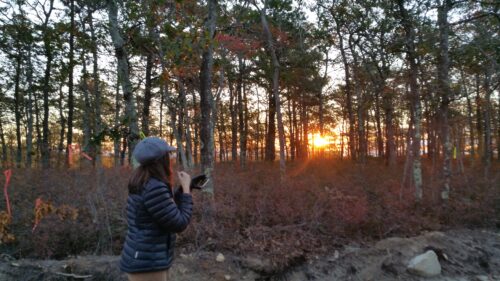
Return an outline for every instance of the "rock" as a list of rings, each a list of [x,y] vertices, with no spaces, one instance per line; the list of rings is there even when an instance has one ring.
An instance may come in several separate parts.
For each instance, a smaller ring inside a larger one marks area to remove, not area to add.
[[[178,265],[177,267],[178,271],[182,274],[186,274],[188,272],[188,268],[187,268],[183,265]]]
[[[286,276],[286,280],[289,281],[297,281],[310,280],[303,271],[296,271],[292,273],[291,274]]]
[[[226,274],[227,275],[224,275],[225,280],[231,280],[231,276]]]
[[[409,262],[408,267],[408,271],[414,274],[425,277],[431,277],[439,275],[441,272],[441,266],[438,260],[437,254],[433,251],[428,251],[423,254],[419,255],[415,257]]]
[[[488,276],[484,275],[478,275],[472,280],[477,281],[489,281],[491,280]]]
[[[327,260],[330,262],[332,262],[338,259],[340,255],[339,252],[340,251],[335,250],[333,256],[330,256]]]
[[[225,258],[223,254],[221,253],[219,253],[216,258],[216,261],[219,262],[224,262],[225,260]]]
[[[272,273],[273,271],[273,267],[271,261],[268,259],[258,257],[254,256],[249,256],[242,258],[241,261],[242,266],[252,270],[256,272],[265,273]]]

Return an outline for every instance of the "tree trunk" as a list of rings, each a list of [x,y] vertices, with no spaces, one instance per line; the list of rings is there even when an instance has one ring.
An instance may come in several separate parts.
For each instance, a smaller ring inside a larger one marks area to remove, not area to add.
[[[120,95],[120,90],[119,92],[121,81],[120,83],[119,71],[117,71],[117,79],[115,89],[115,114],[114,125],[115,133],[113,137],[114,147],[114,163],[115,167],[119,165],[120,163],[120,142],[121,132],[120,127],[121,129],[120,114],[121,106],[120,102],[121,98]]]
[[[294,134],[293,147],[293,152],[291,152],[295,155],[294,158],[298,158],[299,157],[298,148],[300,147],[299,136],[300,134],[298,124],[296,100],[292,100],[292,120],[293,126],[292,124]]]
[[[275,160],[275,148],[276,128],[275,118],[276,114],[276,108],[274,100],[274,94],[271,89],[268,96],[268,103],[267,130],[265,148],[265,160],[271,162]]]
[[[46,29],[44,36],[44,45],[46,60],[46,64],[44,76],[43,93],[43,109],[44,111],[42,123],[43,130],[42,145],[42,168],[50,168],[50,159],[49,136],[50,133],[49,128],[49,104],[50,84],[50,80],[52,63],[53,57],[52,58],[51,36]]]
[[[350,77],[350,71],[346,53],[345,52],[343,38],[340,27],[339,23],[337,21],[336,28],[336,32],[338,36],[339,40],[339,48],[341,53],[342,61],[344,66],[345,80],[346,107],[349,121],[349,148],[350,156],[352,160],[357,160],[356,153],[355,134],[354,130],[355,126],[354,114],[352,106],[352,93]]]
[[[116,0],[107,0],[107,5],[111,37],[115,49],[115,53],[118,63],[118,70],[120,74],[120,78],[122,85],[122,91],[125,104],[125,119],[127,120],[129,127],[129,134],[127,139],[129,151],[129,163],[131,160],[131,155],[139,138],[139,129],[137,119],[137,115],[134,95],[132,90],[132,86],[129,77],[129,69],[126,50],[124,41],[120,34],[120,31],[118,25],[118,10]]]
[[[235,162],[237,161],[237,140],[238,136],[237,129],[238,129],[237,124],[237,108],[235,104],[235,93],[232,81],[233,80],[229,78],[229,90],[230,100],[229,102],[231,118],[231,151],[232,161]]]
[[[16,63],[16,67],[14,81],[15,85],[14,98],[14,111],[15,115],[16,133],[17,148],[16,151],[16,166],[20,169],[22,158],[22,153],[21,130],[21,96],[20,89],[21,67],[22,54],[20,46],[17,49]],[[19,44],[18,42],[15,44]]]
[[[245,69],[245,63],[240,55],[238,58],[238,68],[237,89],[238,111],[239,128],[240,144],[240,167],[246,167],[246,150],[247,138],[245,128],[245,121],[243,93],[243,77]]]
[[[326,50],[325,53],[326,58],[325,59],[325,70],[322,78],[323,78],[322,84],[319,93],[319,127],[320,135],[323,136],[324,130],[324,104],[323,89],[326,84],[328,72],[329,59],[328,54],[329,56],[329,50]]]
[[[379,89],[375,95],[375,114],[374,114],[376,125],[376,132],[377,152],[377,157],[384,157],[384,145],[382,128],[381,124],[381,120],[380,107],[381,107],[380,102],[380,96],[381,90]]]
[[[476,123],[478,140],[478,144],[477,151],[479,155],[479,159],[482,159],[484,154],[483,128],[482,113],[482,106],[483,104],[482,99],[480,95],[480,81],[479,74],[476,74],[475,78],[476,82],[476,99],[475,97],[476,105]]]
[[[152,74],[153,62],[153,58],[152,54],[148,54],[146,60],[146,70],[145,85],[144,98],[142,114],[142,131],[144,135],[149,136],[149,123],[150,107],[152,95],[151,94],[152,84],[152,80],[151,78]]]
[[[286,172],[285,155],[285,143],[284,128],[281,109],[279,87],[279,76],[280,66],[276,52],[275,43],[268,25],[266,13],[267,3],[266,1],[264,8],[260,11],[261,21],[263,28],[267,43],[267,47],[271,57],[273,72],[272,83],[272,87],[277,118],[278,128],[278,132],[280,151],[280,173],[283,179]]]
[[[91,33],[92,43],[93,69],[93,93],[95,98],[94,101],[95,116],[94,137],[94,162],[97,167],[101,167],[101,143],[104,139],[102,128],[101,105],[101,93],[99,87],[100,79],[99,81],[98,58],[98,49],[97,40],[94,27],[92,12],[89,15],[89,25]]]
[[[470,99],[468,95],[466,93],[467,105],[467,111],[469,127],[470,132],[469,133],[470,151],[470,155],[472,159],[473,159],[475,155],[475,151],[474,147],[475,143],[474,129],[472,113],[472,104]]]
[[[194,132],[193,151],[193,158],[195,165],[198,161],[198,156],[199,148],[198,150],[199,144],[199,126],[196,125],[200,123],[199,122],[195,122],[200,118],[198,118],[199,116],[197,113],[196,107],[197,101],[195,91],[193,91],[193,101],[194,109],[195,107],[193,118],[194,120],[193,124],[194,128]]]
[[[500,100],[497,104],[497,109],[496,126],[496,137],[497,155],[497,160],[500,161]]]
[[[183,119],[184,119],[183,115],[185,104],[185,97],[186,93],[185,92],[184,83],[180,77],[177,78],[178,81],[177,86],[178,84],[179,99],[181,103],[179,108],[176,109],[170,102],[170,108],[169,108],[171,119],[171,126],[174,132],[174,137],[175,137],[179,155],[182,165],[185,171],[190,168],[190,167],[187,161],[186,155],[183,144],[183,139],[182,139],[184,128]],[[175,122],[177,118],[177,111],[178,109],[178,125],[176,126]]]
[[[287,104],[288,109],[287,111],[289,123],[289,127],[290,135],[289,139],[290,147],[290,157],[291,161],[294,161],[295,159],[295,134],[293,120],[293,116],[294,112],[292,112],[292,108],[291,106],[292,100],[289,96]]]
[[[69,167],[69,154],[70,150],[67,148],[72,145],[73,135],[73,126],[74,104],[74,95],[73,91],[74,87],[73,79],[74,61],[74,36],[76,27],[75,24],[75,11],[74,0],[70,0],[70,32],[69,49],[68,84],[68,116],[67,120],[68,124],[67,138],[66,142],[67,142],[65,162]]]
[[[186,134],[186,151],[187,161],[188,165],[190,168],[194,166],[193,155],[192,150],[192,146],[191,127],[191,119],[189,115],[188,107],[186,105],[184,108],[185,112],[185,116],[186,120],[185,124],[186,130],[185,128]],[[184,99],[186,99],[185,96]]]
[[[225,131],[224,127],[224,119],[222,107],[222,102],[220,102],[218,107],[219,107],[218,118],[217,122],[218,124],[218,128],[219,148],[219,161],[222,162],[224,161],[224,155],[225,147],[224,140],[224,136],[223,132]]]
[[[492,139],[491,116],[491,100],[490,102],[492,92],[490,88],[492,68],[491,66],[487,66],[484,82],[485,99],[484,118],[484,150],[483,161],[486,167],[486,172],[491,165],[492,153],[493,149],[492,148]]]
[[[360,89],[359,83],[358,72],[358,64],[356,52],[354,48],[352,40],[353,40],[351,34],[349,37],[348,43],[353,59],[353,63],[354,67],[353,72],[353,85],[354,93],[357,98],[358,107],[357,108],[357,123],[358,155],[361,164],[365,164],[366,160],[367,141],[365,135],[365,103],[362,89]]]
[[[36,146],[37,154],[35,155],[39,156],[41,155],[42,143],[42,135],[40,123],[40,111],[37,93],[33,92],[34,96],[35,114],[35,128],[37,136],[36,137]],[[37,156],[37,160],[39,159]]]
[[[31,61],[31,46],[29,46],[28,57],[27,73],[28,95],[28,100],[26,104],[27,120],[27,124],[26,147],[26,167],[31,169],[32,162],[33,146],[32,142],[33,136],[33,69]]]
[[[51,70],[53,57],[51,44],[52,38],[52,33],[48,28],[49,19],[53,9],[54,0],[49,0],[49,7],[47,12],[44,7],[45,20],[42,26],[43,39],[44,45],[44,53],[46,57],[46,63],[44,76],[43,83],[43,107],[44,111],[42,123],[43,131],[41,150],[42,150],[42,168],[50,168],[50,160],[49,137],[50,132],[49,129],[49,105],[50,83]]]
[[[215,34],[216,16],[216,9],[217,4],[216,0],[208,0],[208,16],[205,22],[205,30],[206,34],[204,39],[208,41],[202,55],[202,61],[199,78],[200,80],[200,99],[201,117],[200,124],[201,152],[201,167],[202,171],[210,180],[204,191],[213,194],[214,192],[214,188],[212,176],[212,172],[214,167],[214,126],[212,117],[214,105],[214,101],[211,88],[212,82],[213,54],[213,39]]]
[[[64,148],[64,142],[65,130],[66,130],[65,126],[67,121],[63,113],[63,100],[64,98],[62,90],[62,84],[59,89],[59,98],[58,103],[59,107],[60,127],[59,142],[58,149],[57,162],[58,168],[60,163],[60,158],[63,154]]]
[[[304,93],[301,93],[300,107],[301,113],[301,118],[302,138],[300,142],[299,157],[303,159],[308,157],[308,142],[309,128],[307,107],[304,95]]]
[[[412,170],[415,189],[415,196],[417,201],[421,200],[423,195],[422,188],[422,182],[421,159],[420,151],[421,133],[421,116],[420,93],[419,87],[417,81],[418,68],[417,63],[417,57],[415,43],[415,32],[409,18],[408,12],[404,6],[404,0],[397,0],[398,4],[402,23],[405,33],[405,43],[407,58],[410,67],[409,72],[410,92],[411,100],[410,104],[414,128],[412,131]]]
[[[449,196],[451,179],[451,169],[452,145],[450,135],[450,127],[448,119],[451,91],[449,83],[449,72],[450,64],[448,51],[449,47],[448,40],[449,27],[448,20],[448,11],[452,8],[452,4],[450,0],[443,0],[442,5],[438,9],[439,42],[438,68],[438,86],[441,97],[441,109],[440,111],[442,115],[442,136],[443,154],[444,160],[443,167],[444,185],[441,194],[441,200],[448,200]]]
[[[3,129],[3,121],[1,117],[0,119],[0,139],[2,151],[1,162],[3,167],[4,166],[6,165],[8,155],[7,154],[7,146]]]
[[[262,134],[261,132],[260,113],[260,99],[258,91],[258,88],[256,88],[257,106],[256,126],[256,137],[255,156],[255,160],[257,161],[260,159],[262,159],[262,157],[260,157],[262,150],[259,145],[262,143],[261,138]]]
[[[87,72],[86,65],[85,55],[82,51],[82,69],[81,86],[81,90],[83,95],[84,107],[84,114],[82,114],[83,136],[83,151],[89,153],[92,149],[91,145],[92,127],[91,120],[91,116],[93,116],[88,86],[89,84],[88,80],[89,76]]]
[[[164,87],[160,87],[160,103],[159,107],[160,111],[159,118],[159,137],[162,138],[163,138],[163,114],[164,102],[165,98]]]

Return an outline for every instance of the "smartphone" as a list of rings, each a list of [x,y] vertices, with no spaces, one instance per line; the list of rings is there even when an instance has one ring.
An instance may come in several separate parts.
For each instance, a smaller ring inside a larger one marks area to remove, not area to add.
[[[201,174],[201,175],[196,176],[191,179],[191,186],[190,184],[191,189],[203,189],[206,185],[208,183],[209,179],[205,174]]]

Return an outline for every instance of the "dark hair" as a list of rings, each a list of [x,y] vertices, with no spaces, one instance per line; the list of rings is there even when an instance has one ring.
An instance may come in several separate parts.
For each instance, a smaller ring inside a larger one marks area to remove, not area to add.
[[[153,162],[145,164],[142,164],[134,170],[130,178],[128,184],[128,190],[130,194],[138,194],[142,192],[143,187],[151,177],[153,177],[165,183],[169,184],[171,190],[173,186],[173,175],[169,153],[167,153],[157,160]]]

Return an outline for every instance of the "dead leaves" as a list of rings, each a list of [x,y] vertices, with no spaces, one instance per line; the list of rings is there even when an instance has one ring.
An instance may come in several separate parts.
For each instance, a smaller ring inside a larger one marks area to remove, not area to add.
[[[7,243],[12,242],[15,240],[15,236],[12,234],[8,232],[8,226],[10,225],[11,221],[11,217],[8,213],[4,211],[0,211],[0,244],[3,243]]]
[[[32,231],[34,231],[42,219],[47,216],[51,214],[55,214],[61,220],[70,219],[74,221],[78,218],[78,209],[72,207],[68,205],[64,204],[58,207],[54,206],[51,201],[44,202],[41,198],[37,198],[36,200],[34,214],[35,212],[35,222]]]

